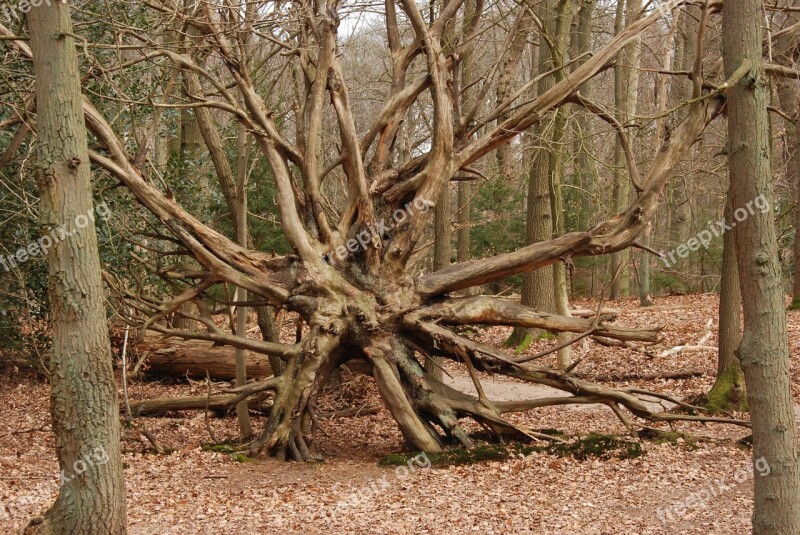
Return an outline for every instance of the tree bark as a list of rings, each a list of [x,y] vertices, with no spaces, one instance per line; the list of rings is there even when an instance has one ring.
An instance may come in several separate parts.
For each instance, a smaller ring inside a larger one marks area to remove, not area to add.
[[[789,535],[800,533],[800,476],[789,370],[789,354],[786,317],[773,213],[756,211],[734,227],[740,283],[744,307],[744,329],[741,343],[737,351],[746,379],[748,403],[753,424],[753,459],[765,461],[769,467],[769,475],[755,475],[753,535]],[[762,16],[760,4],[749,0],[726,0],[723,21],[723,43],[725,71],[729,76],[746,62],[750,68],[748,75],[731,89],[728,96],[729,154],[734,205],[741,207],[762,195],[772,204],[774,200],[771,174],[769,121],[767,116],[768,86],[762,62]]]
[[[445,187],[435,207],[434,226],[435,235],[434,244],[433,270],[437,271],[450,265],[452,247],[449,186]],[[438,379],[442,379],[443,375],[443,370],[442,365],[443,361],[440,357],[432,356],[427,356],[425,360],[425,371]]]
[[[527,170],[526,229],[526,245],[544,241],[551,237],[554,229],[552,195],[550,175],[550,159],[543,150],[530,151]],[[554,267],[548,266],[542,269],[525,273],[521,290],[521,301],[523,305],[532,307],[545,311],[555,311],[557,303],[554,288]],[[560,0],[545,0],[539,5],[538,14],[544,25],[544,31],[556,45],[560,42],[558,32],[560,27],[558,16]],[[541,330],[516,328],[505,344],[523,351],[536,338],[542,335]],[[538,74],[543,74],[554,69],[556,53],[545,39],[540,39],[538,53]],[[537,127],[528,138],[534,144],[541,138],[551,151],[552,131]],[[542,77],[537,86],[537,90],[540,95],[555,85],[555,75]]]
[[[37,128],[37,178],[41,195],[40,218],[42,232],[54,233],[57,227],[66,223],[72,234],[54,243],[46,254],[53,344],[50,367],[52,425],[62,480],[58,498],[44,515],[30,521],[24,532],[28,534],[126,534],[126,509],[124,479],[121,459],[119,414],[106,319],[92,196],[91,175],[76,49],[68,2],[54,2],[31,10],[28,17],[36,80]]]
[[[717,412],[735,410],[746,410],[747,406],[745,382],[743,373],[735,352],[741,341],[741,295],[737,265],[736,245],[733,232],[726,232],[723,237],[723,255],[720,288],[717,378],[708,395],[708,409]],[[724,214],[725,221],[733,221],[733,203],[732,190],[728,190]]]
[[[641,49],[641,39],[636,39],[620,53],[614,69],[615,75],[615,106],[617,110],[616,117],[617,121],[624,126],[635,117],[637,106]],[[614,209],[618,211],[622,210],[630,203],[631,185],[630,178],[625,172],[627,160],[618,136],[615,143],[614,160],[614,184],[613,191]],[[611,298],[614,299],[625,296],[629,293],[629,280],[630,250],[625,250],[611,255],[611,276],[618,274],[611,284]],[[615,28],[617,33],[630,26],[638,20],[642,7],[642,0],[620,0],[617,5]]]
[[[245,128],[240,126],[239,131],[237,167],[237,209],[232,215],[236,222],[236,236],[238,244],[245,248],[249,246],[248,207],[247,185],[248,181],[249,147],[249,136]],[[252,435],[252,426],[250,421],[248,404],[245,399],[236,406],[237,415],[241,436],[244,440]],[[236,386],[243,387],[247,382],[247,365],[245,351],[241,348],[236,348]],[[248,312],[248,306],[239,304],[236,308],[235,333],[238,337],[246,337]],[[237,301],[246,302],[248,298],[247,288],[238,287],[236,293]]]

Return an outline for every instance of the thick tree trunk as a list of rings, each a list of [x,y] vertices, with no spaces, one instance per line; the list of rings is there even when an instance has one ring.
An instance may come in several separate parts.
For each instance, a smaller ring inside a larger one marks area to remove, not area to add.
[[[41,194],[40,217],[42,231],[49,234],[65,223],[73,234],[55,242],[47,253],[50,312],[53,340],[50,368],[52,423],[62,480],[58,498],[43,516],[32,520],[24,531],[29,534],[117,535],[126,533],[126,509],[124,479],[121,460],[119,414],[106,319],[92,196],[91,176],[75,42],[68,3],[54,2],[32,9],[28,17],[36,80],[37,134],[37,177]],[[38,242],[44,248],[44,238]]]
[[[262,339],[268,342],[276,343],[280,343],[280,330],[282,326],[282,322],[275,320],[275,308],[270,306],[260,306],[256,308],[256,316],[259,329],[262,335]],[[270,355],[269,360],[270,365],[275,375],[280,375],[283,371],[285,367],[285,363],[280,357],[276,356]]]
[[[753,535],[791,535],[800,533],[800,469],[795,434],[795,422],[790,385],[787,327],[776,234],[772,211],[761,212],[757,210],[734,228],[744,312],[744,333],[737,353],[745,374],[749,406],[753,425],[753,459],[769,465],[769,475],[755,475],[755,507],[753,521]],[[734,205],[741,207],[763,195],[771,204],[774,200],[770,162],[770,134],[767,114],[768,86],[762,63],[762,16],[760,4],[749,0],[726,0],[723,21],[723,42],[725,71],[729,76],[746,62],[750,67],[749,74],[729,91],[728,101],[729,125],[729,154]]]
[[[735,352],[741,341],[741,293],[739,283],[735,238],[733,232],[726,232],[723,237],[723,255],[720,288],[718,348],[718,364],[716,381],[708,395],[708,408],[715,412],[735,410],[746,410],[747,406],[745,382],[743,373]],[[733,221],[733,205],[732,190],[728,191],[724,214],[725,221]]]
[[[538,151],[529,157],[527,182],[526,239],[526,244],[532,244],[546,240],[552,235],[552,221],[549,184],[546,177],[542,177],[542,168],[546,168],[543,162],[545,155]],[[545,311],[555,311],[555,300],[552,288],[553,282],[553,269],[551,265],[543,268],[525,273],[521,290],[521,304]],[[522,328],[515,328],[506,345],[512,347],[524,348],[535,338],[541,335],[542,331]]]

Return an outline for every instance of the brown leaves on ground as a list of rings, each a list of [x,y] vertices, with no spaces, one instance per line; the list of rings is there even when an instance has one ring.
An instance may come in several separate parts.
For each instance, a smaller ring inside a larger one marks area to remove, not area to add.
[[[638,458],[582,461],[539,453],[506,461],[406,471],[376,465],[380,457],[403,449],[402,437],[385,409],[362,417],[322,419],[318,442],[327,462],[320,464],[281,463],[273,460],[238,462],[232,454],[201,450],[201,445],[211,442],[207,424],[219,441],[236,438],[236,417],[205,419],[201,413],[177,413],[159,418],[138,419],[170,453],[159,456],[148,451],[151,446],[137,429],[124,429],[123,447],[131,535],[148,534],[353,533],[447,533],[616,534],[736,534],[749,532],[753,474],[735,479],[749,463],[750,453],[732,442],[748,433],[732,426],[680,424],[674,428],[704,438],[697,445],[643,443],[647,455]],[[640,309],[634,301],[608,302],[606,306],[622,310],[616,322],[627,327],[664,325],[663,340],[650,355],[591,342],[586,357],[576,371],[589,381],[598,377],[615,386],[635,385],[689,399],[706,392],[713,383],[716,360],[715,351],[695,351],[659,358],[658,353],[673,346],[697,342],[708,319],[713,319],[713,335],[706,345],[716,345],[717,297],[704,295],[660,299],[655,310]],[[48,386],[11,370],[0,381],[0,533],[11,533],[30,517],[46,508],[57,493],[58,470],[49,423]],[[609,409],[601,406],[552,407],[510,417],[514,422],[535,429],[555,428],[570,434],[591,432],[619,434],[626,432]],[[324,398],[321,409],[329,411],[379,404],[375,386],[367,377],[344,375],[344,385]],[[131,400],[170,395],[204,395],[205,384],[133,383],[130,388]],[[481,376],[488,395],[510,399],[542,394],[540,388],[505,378]],[[635,380],[626,378],[678,372],[699,369],[704,375],[683,380]],[[486,328],[475,334],[480,340],[501,347],[510,329]],[[800,315],[789,313],[792,355],[798,354]],[[448,362],[453,384],[470,386],[463,369]],[[793,358],[792,375],[795,401],[800,400],[800,369]],[[527,352],[536,354],[554,341],[534,342]],[[575,306],[588,309],[597,305],[585,301]],[[264,423],[262,417],[253,417],[256,430]]]

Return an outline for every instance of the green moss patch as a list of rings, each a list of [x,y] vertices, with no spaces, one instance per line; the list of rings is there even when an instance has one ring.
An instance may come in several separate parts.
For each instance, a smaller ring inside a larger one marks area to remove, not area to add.
[[[247,448],[235,443],[220,443],[218,444],[201,444],[201,450],[204,451],[226,454],[234,461],[242,463],[250,462],[254,462],[255,459],[247,455]]]
[[[698,445],[698,439],[690,434],[672,431],[662,431],[648,428],[638,431],[639,438],[649,441],[657,445],[668,444],[685,447],[692,450],[697,449]]]
[[[612,435],[591,434],[584,436],[579,436],[568,442],[557,442],[545,444],[534,444],[512,443],[504,445],[484,444],[471,449],[458,448],[444,451],[427,453],[431,466],[440,467],[474,464],[489,461],[504,461],[514,457],[526,456],[535,453],[544,453],[561,457],[571,457],[581,461],[591,458],[609,459],[614,458],[624,459],[641,457],[645,452],[640,443],[629,439]],[[398,466],[407,464],[410,460],[418,456],[420,452],[391,453],[378,461],[379,466]],[[560,431],[553,429],[539,432],[551,431],[552,436],[564,436]]]
[[[572,457],[578,460],[585,460],[593,457],[603,459],[617,458],[624,459],[636,458],[644,455],[645,451],[639,442],[613,435],[595,434],[590,434],[585,436],[581,436],[569,443],[555,443],[545,446],[544,451],[551,454],[563,457]]]
[[[230,454],[242,451],[244,449],[229,443],[221,443],[217,444],[201,444],[201,451],[212,452]]]

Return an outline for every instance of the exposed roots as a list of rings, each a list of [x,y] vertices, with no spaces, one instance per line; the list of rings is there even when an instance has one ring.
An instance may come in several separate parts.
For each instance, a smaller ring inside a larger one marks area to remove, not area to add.
[[[597,404],[607,406],[632,434],[640,424],[637,419],[653,422],[691,421],[728,423],[748,427],[748,421],[704,416],[702,408],[689,405],[669,396],[636,388],[618,389],[584,380],[566,371],[531,364],[511,357],[497,349],[451,331],[445,324],[490,323],[542,328],[559,332],[593,333],[623,341],[655,342],[659,329],[631,329],[603,324],[596,315],[594,321],[543,314],[510,302],[484,297],[452,299],[381,316],[382,307],[365,293],[355,293],[344,303],[338,300],[294,298],[293,305],[302,305],[301,314],[311,329],[292,345],[235,339],[235,345],[282,358],[286,364],[282,375],[224,391],[224,395],[200,400],[170,400],[169,408],[180,402],[188,407],[234,406],[237,402],[272,391],[274,395],[265,426],[259,436],[249,444],[249,453],[296,461],[320,461],[313,440],[319,424],[316,412],[317,399],[333,373],[348,360],[355,358],[367,361],[384,404],[396,422],[410,450],[437,452],[452,445],[472,449],[476,443],[462,424],[466,418],[477,422],[493,440],[518,439],[560,440],[513,424],[504,418],[504,414],[567,404]],[[482,386],[479,372],[498,374],[556,389],[568,395],[513,401],[490,400]],[[430,357],[444,357],[464,365],[477,393],[477,397],[456,390],[425,371],[419,360]],[[225,334],[208,318],[197,319],[208,327],[208,332],[165,331],[164,327],[150,323],[150,328],[170,335],[228,343],[233,336]],[[686,413],[669,412],[667,404],[685,409]]]
[[[334,352],[340,343],[339,335],[322,331],[315,326],[306,341],[303,350],[298,357],[289,359],[286,368],[279,379],[276,395],[270,415],[262,432],[256,440],[251,443],[250,450],[252,455],[264,454],[285,460],[309,461],[320,460],[311,447],[311,432],[313,419],[310,412],[309,401],[314,395],[313,388],[321,388],[318,373],[326,359],[335,358]]]

